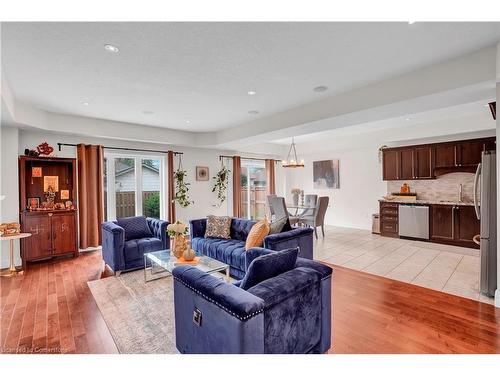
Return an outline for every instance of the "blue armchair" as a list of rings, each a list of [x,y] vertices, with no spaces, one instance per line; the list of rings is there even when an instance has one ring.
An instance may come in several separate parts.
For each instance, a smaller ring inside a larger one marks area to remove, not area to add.
[[[173,269],[175,312],[176,346],[181,353],[200,354],[263,354],[324,353],[328,351],[331,345],[331,285],[332,269],[322,263],[297,257],[290,270],[266,279],[253,278],[249,288],[240,288],[241,282],[229,284],[194,267],[185,265]],[[265,255],[278,253],[260,248],[252,248],[248,262]],[[276,262],[267,266],[268,271],[275,268]]]
[[[144,267],[144,253],[166,249],[169,249],[170,245],[169,237],[166,232],[166,228],[169,222],[153,218],[135,217],[131,218],[118,219],[129,227],[127,234],[125,228],[119,225],[119,221],[105,222],[102,225],[102,251],[104,262],[118,275],[123,271],[128,271]]]

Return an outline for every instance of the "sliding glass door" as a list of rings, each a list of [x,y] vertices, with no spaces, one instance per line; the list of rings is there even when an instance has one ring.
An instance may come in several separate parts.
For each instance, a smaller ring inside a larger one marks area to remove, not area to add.
[[[264,161],[244,160],[246,161],[242,161],[241,172],[241,184],[242,216],[245,218],[254,220],[263,218],[266,213],[266,206],[267,184],[266,170]]]
[[[120,154],[106,153],[105,158],[104,196],[105,204],[105,220],[113,220],[117,218],[143,215],[149,217],[160,218],[164,218],[164,195],[165,189],[164,172],[164,157],[140,155],[124,155]]]

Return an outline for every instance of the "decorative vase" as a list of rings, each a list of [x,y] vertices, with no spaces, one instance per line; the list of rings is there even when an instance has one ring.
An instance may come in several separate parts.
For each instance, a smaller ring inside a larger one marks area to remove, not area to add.
[[[192,261],[195,257],[196,256],[195,251],[191,248],[189,248],[183,252],[183,256],[184,260],[188,261]]]
[[[294,206],[298,206],[299,198],[299,194],[293,194],[292,199],[293,197],[293,204]]]
[[[187,248],[187,240],[185,236],[183,235],[175,235],[171,240],[171,250],[173,254],[176,258],[181,258],[184,252]]]

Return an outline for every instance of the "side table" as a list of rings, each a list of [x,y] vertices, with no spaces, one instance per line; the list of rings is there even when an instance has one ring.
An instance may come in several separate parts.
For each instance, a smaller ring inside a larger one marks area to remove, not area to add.
[[[19,272],[22,273],[23,271],[16,268],[14,264],[14,240],[20,239],[28,237],[32,235],[31,233],[18,233],[20,234],[9,236],[0,236],[0,241],[4,241],[9,240],[10,242],[10,266],[8,270],[2,271],[1,276],[9,277],[14,276]]]

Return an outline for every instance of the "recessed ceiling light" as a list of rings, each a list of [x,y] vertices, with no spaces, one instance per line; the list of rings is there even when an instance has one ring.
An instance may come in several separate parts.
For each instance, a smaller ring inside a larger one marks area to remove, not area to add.
[[[184,121],[188,124],[192,122],[189,120]]]
[[[247,94],[251,96],[256,95],[256,91],[248,91]]]
[[[260,112],[256,110],[251,110],[247,112],[249,113],[248,114],[252,115],[256,115]]]
[[[117,53],[119,52],[119,48],[113,45],[109,44],[105,44],[104,47],[106,51],[113,53]]]
[[[83,107],[84,106],[88,106],[90,104],[87,102],[82,102]]]
[[[406,117],[406,121],[410,121],[412,119],[408,117],[407,119]]]
[[[313,91],[316,92],[323,92],[327,91],[328,87],[327,89],[327,86],[318,86],[314,88]]]
[[[143,110],[141,111],[143,114],[150,115],[154,114],[154,112],[150,110]]]

